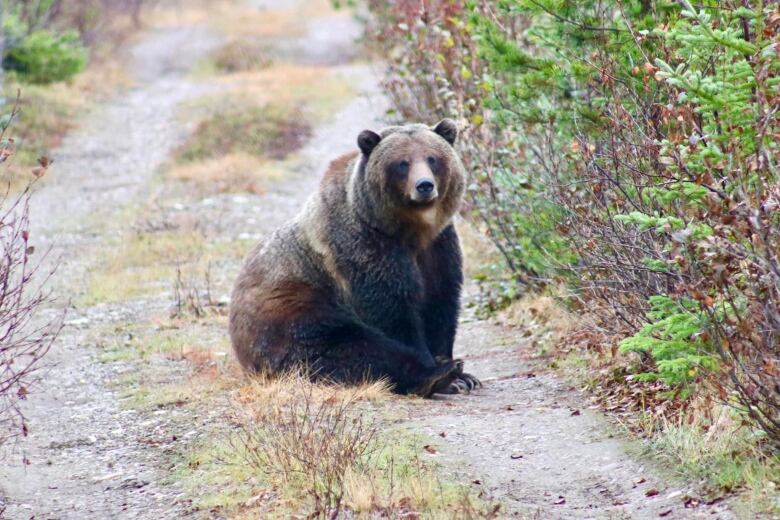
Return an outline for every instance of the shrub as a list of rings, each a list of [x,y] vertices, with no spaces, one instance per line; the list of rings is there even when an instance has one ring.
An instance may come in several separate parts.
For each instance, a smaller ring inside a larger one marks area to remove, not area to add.
[[[30,82],[42,84],[68,80],[83,70],[87,61],[87,52],[84,46],[79,41],[78,33],[69,31],[59,34],[46,30],[39,30],[25,37],[7,50],[3,60],[3,65],[5,69],[17,71],[21,77]]]
[[[255,483],[272,489],[277,498],[266,504],[269,516],[289,517],[304,514],[308,518],[364,518],[383,517],[436,518],[496,518],[499,508],[475,496],[473,489],[439,477],[440,468],[426,457],[434,448],[416,435],[382,424],[371,403],[391,398],[392,394],[384,380],[348,388],[334,384],[312,383],[308,374],[301,372],[273,378],[256,377],[236,394],[234,423],[236,427],[228,442],[232,458],[244,468],[248,467]]]
[[[128,19],[137,29],[140,25],[142,9],[150,0],[3,0],[4,28],[7,37],[13,40],[43,29],[52,30],[67,28],[77,31],[82,41],[93,47],[101,43],[109,42],[113,44],[119,43],[125,35],[126,24],[117,22],[124,18]]]
[[[474,176],[470,191],[474,213],[487,227],[521,290],[563,280],[572,292],[572,304],[586,306],[605,330],[625,339],[622,350],[639,354],[641,379],[659,379],[676,390],[699,382],[708,370],[723,369],[731,381],[720,395],[730,402],[735,396],[747,414],[780,441],[780,351],[780,270],[780,223],[776,209],[780,203],[778,92],[780,10],[764,3],[750,9],[737,2],[705,3],[695,8],[688,2],[673,3],[531,0],[428,2],[372,0],[375,23],[368,28],[371,39],[389,59],[391,80],[385,84],[399,112],[406,118],[433,120],[446,114],[464,123],[462,153]]]
[[[13,195],[6,189],[0,196],[0,282],[0,447],[14,437],[27,435],[28,429],[19,405],[21,400],[25,399],[35,371],[60,329],[59,322],[38,319],[39,311],[46,301],[46,296],[40,288],[50,274],[41,271],[40,266],[32,259],[36,249],[31,245],[29,227],[29,207],[34,180],[19,194]],[[11,118],[7,118],[0,133],[0,163],[6,162],[13,153],[11,140],[5,139],[5,133]],[[45,172],[48,161],[41,160],[41,164],[34,172],[36,179]]]

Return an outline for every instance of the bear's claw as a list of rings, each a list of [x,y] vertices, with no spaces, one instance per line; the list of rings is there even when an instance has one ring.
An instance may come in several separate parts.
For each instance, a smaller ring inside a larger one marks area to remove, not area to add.
[[[461,373],[449,386],[440,393],[447,394],[469,394],[473,389],[480,388],[484,385],[475,377],[466,373]]]
[[[425,397],[429,397],[436,393],[441,393],[446,389],[462,374],[463,364],[462,360],[457,359],[439,363],[429,378],[423,384],[409,392],[415,394]]]

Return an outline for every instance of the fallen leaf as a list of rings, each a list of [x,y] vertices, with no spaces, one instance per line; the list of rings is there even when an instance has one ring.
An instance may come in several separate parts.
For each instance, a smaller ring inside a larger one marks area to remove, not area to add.
[[[573,416],[577,416],[581,415],[581,414],[580,410],[573,409],[575,410],[572,410],[570,415]]]
[[[672,513],[672,509],[668,509],[668,510],[663,511],[659,513],[660,518],[661,517],[665,517]]]
[[[426,445],[422,448],[429,453],[434,454],[438,453],[437,452],[437,451],[433,446],[429,445]]]
[[[558,497],[553,503],[553,505],[561,505],[566,503],[566,501],[564,497],[562,496],[558,496]]]
[[[446,432],[440,432],[439,435],[440,437],[445,438],[446,438]]]
[[[651,497],[655,496],[659,494],[659,491],[653,487],[645,492],[645,496],[650,497]]]
[[[515,460],[523,458],[523,455],[521,454],[512,454],[510,457],[510,458]]]

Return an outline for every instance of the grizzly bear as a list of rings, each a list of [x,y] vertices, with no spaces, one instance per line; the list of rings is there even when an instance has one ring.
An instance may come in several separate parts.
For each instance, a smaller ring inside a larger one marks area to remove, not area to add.
[[[481,383],[463,371],[463,362],[452,357],[463,277],[461,251],[453,220],[461,202],[466,178],[464,168],[453,147],[458,133],[454,122],[445,119],[432,128],[419,124],[389,127],[378,133],[365,129],[357,138],[359,151],[333,161],[315,193],[294,220],[274,233],[268,241],[251,252],[233,288],[230,313],[230,335],[237,358],[246,370],[274,374],[305,365],[313,377],[348,383],[385,378],[397,392],[429,396],[435,393],[466,393]]]

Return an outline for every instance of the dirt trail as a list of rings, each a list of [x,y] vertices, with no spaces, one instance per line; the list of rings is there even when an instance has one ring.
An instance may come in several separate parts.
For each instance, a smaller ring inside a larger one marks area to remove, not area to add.
[[[490,496],[502,503],[502,515],[539,519],[604,518],[733,518],[722,506],[703,506],[686,510],[685,497],[698,497],[694,488],[671,484],[659,475],[656,469],[628,454],[628,444],[604,417],[588,408],[590,403],[587,397],[530,359],[531,348],[516,330],[506,330],[494,324],[466,317],[461,325],[455,351],[466,360],[467,369],[483,379],[485,386],[468,396],[440,398],[425,414],[409,417],[413,427],[435,437],[449,466],[463,481],[479,480]]]
[[[545,518],[657,518],[668,511],[667,518],[729,518],[726,512],[709,508],[685,510],[682,498],[688,490],[662,485],[651,469],[627,455],[625,443],[612,435],[607,421],[587,409],[586,398],[528,361],[527,348],[514,332],[465,316],[455,352],[466,359],[468,370],[483,379],[486,387],[468,396],[457,396],[410,404],[399,398],[388,403],[409,417],[401,425],[433,437],[439,448],[436,459],[462,482],[478,481],[493,499],[502,503],[500,517]],[[166,482],[166,451],[177,438],[206,436],[218,409],[187,416],[176,409],[143,412],[121,406],[111,383],[140,368],[132,363],[99,363],[89,335],[108,322],[139,320],[169,307],[169,297],[153,297],[71,312],[68,325],[49,358],[50,370],[25,407],[33,433],[23,444],[30,466],[22,466],[13,454],[0,472],[0,496],[8,497],[8,518],[182,518],[191,514],[186,495],[175,482]],[[114,98],[62,144],[50,182],[36,194],[33,236],[43,235],[54,245],[53,258],[60,258],[58,293],[62,301],[82,281],[95,245],[123,227],[121,207],[139,203],[147,195],[153,174],[188,130],[175,116],[182,103],[214,88],[186,77],[192,64],[220,41],[202,27],[159,29],[149,34],[132,52],[138,87]],[[330,66],[348,79],[359,94],[325,125],[315,129],[298,171],[263,194],[219,195],[204,199],[160,200],[163,211],[188,212],[210,222],[216,238],[243,235],[260,239],[291,217],[314,189],[329,159],[354,148],[355,137],[361,129],[380,126],[386,102],[378,95],[376,70],[350,62],[357,26],[344,17],[308,21],[306,38],[278,38],[274,43],[277,58]],[[189,370],[180,363],[157,359],[151,362],[170,379],[186,380]],[[224,262],[216,276],[229,279],[236,274],[238,263]],[[277,2],[253,1],[257,9],[277,6]],[[646,497],[653,488],[659,494]]]
[[[19,453],[6,456],[7,466],[0,470],[0,496],[8,496],[8,518],[178,518],[181,508],[175,487],[157,486],[162,476],[156,467],[155,454],[138,441],[153,433],[150,423],[139,419],[132,410],[122,410],[108,384],[120,377],[124,367],[98,363],[94,349],[85,346],[91,328],[123,315],[130,317],[138,313],[138,305],[115,308],[110,316],[96,308],[83,317],[69,312],[64,330],[47,359],[42,382],[33,389],[25,410],[32,432],[20,447],[30,465],[21,465]],[[78,131],[69,136],[54,155],[55,165],[45,186],[36,193],[31,207],[32,235],[37,245],[51,245],[49,260],[59,263],[53,289],[59,303],[67,302],[75,285],[85,277],[91,250],[120,215],[121,208],[137,200],[157,168],[169,155],[173,147],[187,134],[175,115],[181,103],[204,93],[204,87],[187,80],[184,75],[194,61],[219,41],[202,26],[154,31],[132,51],[132,62],[138,86],[121,94],[91,115]]]

